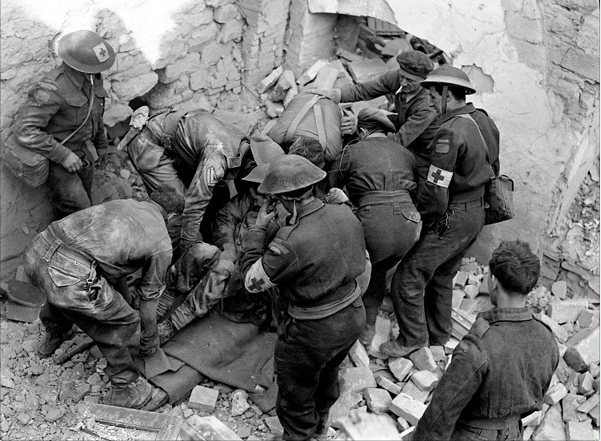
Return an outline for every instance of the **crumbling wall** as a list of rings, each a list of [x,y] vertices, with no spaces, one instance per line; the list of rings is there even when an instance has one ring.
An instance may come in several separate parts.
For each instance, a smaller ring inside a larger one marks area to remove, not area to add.
[[[106,88],[109,94],[104,121],[112,136],[122,135],[122,131],[111,129],[127,122],[132,112],[131,102],[146,103],[154,110],[172,106],[184,109],[201,108],[250,113],[259,107],[257,101],[243,84],[252,89],[261,78],[282,62],[284,38],[288,14],[288,0],[237,1],[233,0],[173,0],[169,2],[125,2],[111,9],[104,0],[83,0],[75,2],[48,0],[41,6],[34,0],[2,1],[1,22],[2,53],[0,73],[0,91],[2,99],[2,112],[0,122],[0,141],[5,142],[18,108],[25,98],[28,87],[61,62],[56,56],[55,43],[61,33],[83,28],[95,30],[110,42],[117,54],[114,66],[104,74]],[[18,265],[22,251],[32,238],[53,219],[45,188],[31,189],[23,185],[2,167],[0,174],[1,217],[0,278],[6,277]]]

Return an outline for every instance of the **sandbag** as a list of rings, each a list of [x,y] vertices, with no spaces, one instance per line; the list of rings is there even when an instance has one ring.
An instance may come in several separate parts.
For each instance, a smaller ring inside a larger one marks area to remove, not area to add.
[[[340,130],[341,116],[341,111],[337,103],[326,97],[309,92],[303,92],[292,99],[274,126],[266,133],[286,151],[298,136],[303,136],[318,139],[324,149],[324,155],[327,163],[331,163],[340,153],[342,146],[342,139]]]

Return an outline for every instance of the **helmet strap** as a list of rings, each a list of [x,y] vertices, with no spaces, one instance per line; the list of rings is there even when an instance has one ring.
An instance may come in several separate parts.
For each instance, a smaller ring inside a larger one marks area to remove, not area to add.
[[[445,84],[443,84],[441,102],[441,113],[444,114],[446,113],[447,109],[448,90],[448,86]]]

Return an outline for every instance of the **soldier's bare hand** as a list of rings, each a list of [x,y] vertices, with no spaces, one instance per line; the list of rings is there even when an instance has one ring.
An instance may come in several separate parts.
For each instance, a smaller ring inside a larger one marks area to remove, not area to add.
[[[72,152],[69,153],[69,154],[61,164],[68,172],[73,173],[78,171],[83,167],[83,163],[82,162],[77,155]]]
[[[258,214],[256,219],[255,226],[260,227],[264,227],[268,225],[271,220],[278,214],[274,211],[269,212],[268,208],[270,204],[269,205],[269,200],[266,200],[261,207]]]
[[[341,123],[341,134],[344,135],[351,135],[357,132],[357,120],[355,116],[353,115],[344,115],[346,116],[342,116]]]

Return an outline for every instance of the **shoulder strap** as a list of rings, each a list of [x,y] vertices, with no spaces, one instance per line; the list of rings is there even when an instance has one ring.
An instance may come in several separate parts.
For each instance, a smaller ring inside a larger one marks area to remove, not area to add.
[[[320,99],[325,97],[315,95],[308,100],[300,109],[291,122],[288,128],[286,135],[286,139],[292,139],[297,128],[300,123],[306,114],[314,105]]]
[[[486,149],[486,154],[487,160],[490,164],[490,154],[487,143],[486,142],[478,125],[471,115],[467,114],[460,114],[456,116],[472,121],[475,126],[482,141]]]

